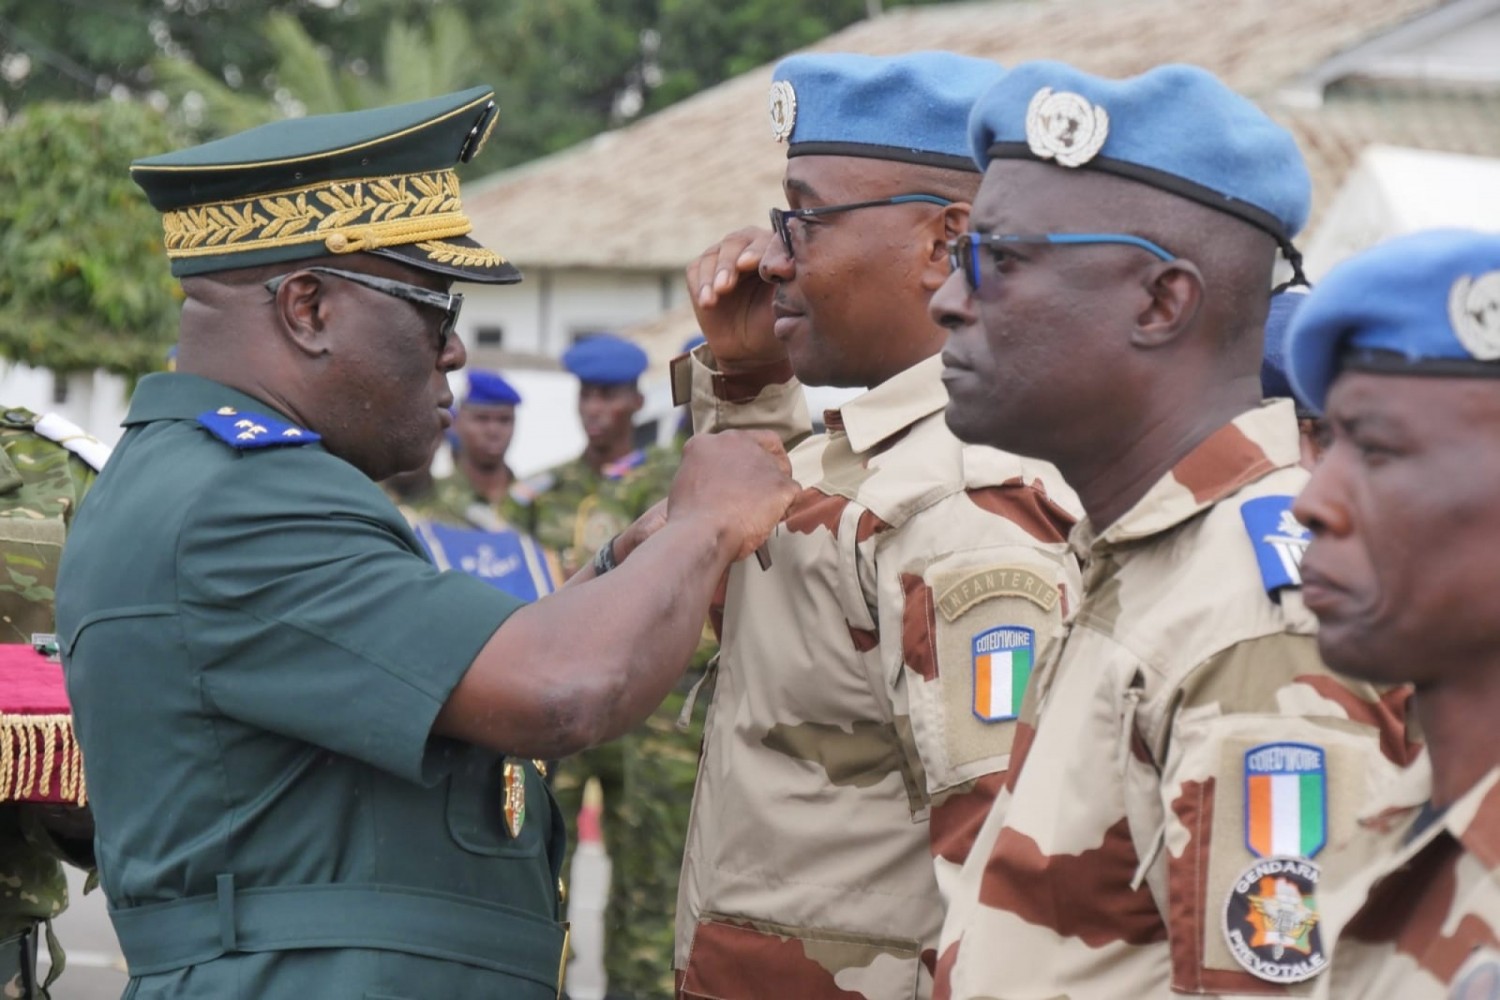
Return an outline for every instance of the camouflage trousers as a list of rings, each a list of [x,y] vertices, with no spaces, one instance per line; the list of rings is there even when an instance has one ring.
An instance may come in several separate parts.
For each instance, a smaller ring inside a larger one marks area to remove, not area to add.
[[[568,823],[570,851],[577,842],[577,819],[583,788],[590,776],[599,779],[603,792],[602,834],[613,872],[605,915],[605,966],[610,994],[642,1000],[673,997],[672,959],[677,888],[702,737],[701,722],[684,732],[675,727],[685,699],[681,690],[672,693],[648,720],[623,738],[559,762],[552,786]]]
[[[0,940],[0,999],[22,998],[26,1000],[50,1000],[48,989],[63,970],[63,956],[51,929],[50,921],[37,923],[31,930]],[[38,948],[44,942],[48,947],[54,964],[44,982],[38,979],[37,966]]]

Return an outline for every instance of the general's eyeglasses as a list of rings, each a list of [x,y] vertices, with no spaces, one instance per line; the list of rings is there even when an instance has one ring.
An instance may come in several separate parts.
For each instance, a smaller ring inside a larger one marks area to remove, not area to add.
[[[893,196],[885,199],[801,209],[786,210],[774,208],[770,210],[771,227],[781,241],[788,257],[796,256],[788,223],[792,220],[846,212],[864,208],[913,203],[927,203],[943,206],[954,204],[952,200],[935,195],[918,193]]]
[[[1070,246],[1100,244],[1115,244],[1133,246],[1147,251],[1165,261],[1175,260],[1176,256],[1159,245],[1144,238],[1126,234],[1108,233],[1060,233],[1031,235],[966,233],[948,242],[950,264],[953,270],[963,272],[969,291],[977,293],[981,284],[980,248],[985,247],[993,252],[1006,246],[1029,245],[1049,245]]]
[[[291,274],[307,271],[331,275],[372,289],[393,297],[440,310],[444,315],[438,334],[438,353],[443,354],[448,338],[453,334],[463,302],[463,294],[440,292],[420,286],[374,275],[322,266],[310,266],[269,279],[264,286],[274,295]]]

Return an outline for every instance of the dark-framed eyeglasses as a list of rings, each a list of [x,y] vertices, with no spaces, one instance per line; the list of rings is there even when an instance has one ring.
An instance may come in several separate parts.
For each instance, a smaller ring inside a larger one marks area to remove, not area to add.
[[[795,255],[791,234],[788,224],[790,220],[840,213],[871,207],[916,203],[927,203],[943,206],[953,205],[953,200],[931,194],[917,193],[893,196],[889,198],[852,203],[788,210],[774,208],[770,210],[771,228],[780,239],[789,258]]]
[[[310,266],[272,278],[264,286],[274,295],[287,278],[293,274],[305,271],[327,274],[364,286],[402,300],[442,310],[443,319],[438,332],[438,353],[443,354],[449,337],[453,334],[463,302],[463,294],[440,292],[417,285],[365,273],[322,266]]]
[[[948,242],[950,264],[953,270],[963,272],[969,291],[978,292],[981,282],[980,248],[985,247],[994,252],[1007,246],[1028,245],[1047,245],[1070,246],[1098,244],[1114,244],[1132,246],[1145,250],[1165,261],[1175,260],[1177,256],[1152,241],[1134,235],[1111,233],[1060,233],[1028,235],[966,233]]]

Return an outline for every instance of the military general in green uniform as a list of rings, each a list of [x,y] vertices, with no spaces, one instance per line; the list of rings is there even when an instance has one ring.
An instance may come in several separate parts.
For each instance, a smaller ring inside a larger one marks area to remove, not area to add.
[[[495,117],[491,90],[480,88],[402,107],[281,122],[134,165],[132,174],[164,216],[165,248],[185,292],[177,372],[146,376],[132,400],[122,441],[77,516],[58,582],[58,633],[96,820],[99,871],[137,1000],[401,1000],[556,997],[565,942],[558,895],[563,836],[556,808],[530,759],[563,756],[626,731],[646,717],[689,663],[716,579],[766,537],[792,495],[784,458],[768,440],[745,435],[718,448],[689,448],[671,494],[670,516],[638,521],[568,588],[528,605],[465,573],[439,571],[375,481],[420,466],[451,419],[447,375],[467,359],[454,330],[462,298],[448,289],[455,280],[506,284],[521,276],[502,256],[470,239],[454,167],[477,153]]]

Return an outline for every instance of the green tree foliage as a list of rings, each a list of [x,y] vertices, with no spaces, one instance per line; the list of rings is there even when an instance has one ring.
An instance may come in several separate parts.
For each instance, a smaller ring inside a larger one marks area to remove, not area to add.
[[[181,143],[161,114],[137,103],[106,101],[89,104],[45,103],[34,105],[5,128],[0,147],[0,283],[0,352],[9,358],[62,372],[100,368],[131,376],[160,368],[165,350],[176,338],[180,290],[165,266],[160,218],[129,178],[128,162],[146,151],[168,150]]]
[[[495,86],[502,113],[494,136],[470,174],[479,174],[555,152],[810,43],[867,15],[869,0],[384,0],[0,0],[0,104],[13,108],[46,98],[86,99],[111,93],[163,94],[198,137],[232,132],[292,111],[318,113],[416,99],[484,82]]]

